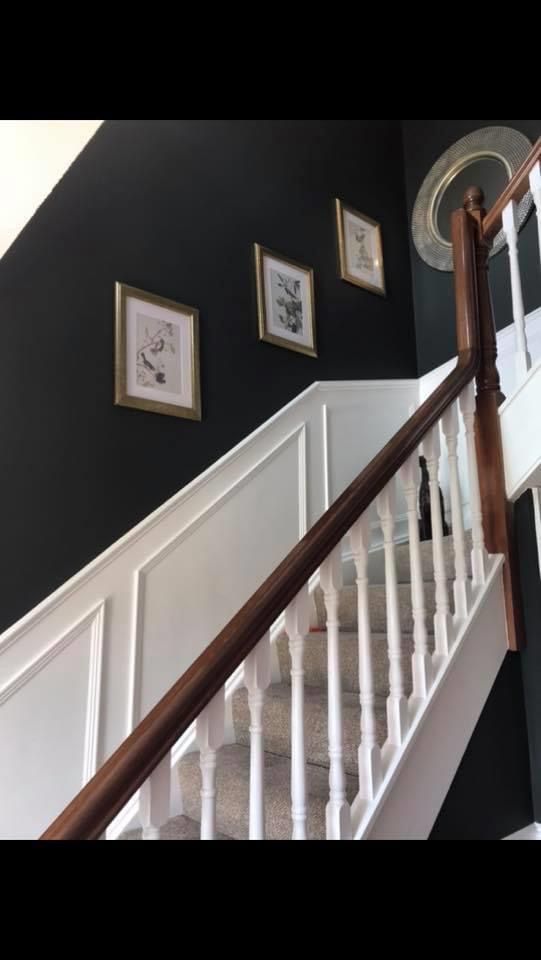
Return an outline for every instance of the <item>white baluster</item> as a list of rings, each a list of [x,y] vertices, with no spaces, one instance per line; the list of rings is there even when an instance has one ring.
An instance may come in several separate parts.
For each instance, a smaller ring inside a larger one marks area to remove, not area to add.
[[[538,228],[540,259],[541,257],[541,162],[540,160],[531,171],[529,180],[530,184],[530,188],[533,196],[534,202],[536,208]]]
[[[373,800],[382,780],[381,752],[377,740],[372,652],[369,606],[368,557],[371,541],[370,518],[367,511],[354,525],[350,532],[350,541],[357,574],[358,638],[360,704],[361,708],[360,729],[361,738],[358,754],[359,778],[359,792],[361,797],[368,800]]]
[[[307,840],[306,824],[307,818],[304,710],[304,667],[303,663],[305,638],[309,632],[310,620],[309,594],[307,585],[298,595],[286,610],[285,625],[289,640],[289,648],[291,660],[291,781],[293,840]]]
[[[214,840],[216,835],[216,778],[217,752],[224,743],[225,695],[225,688],[222,688],[205,709],[196,721],[196,734],[197,742],[200,752],[201,788],[201,840]]]
[[[442,419],[442,428],[445,435],[448,455],[451,507],[451,517],[455,563],[454,599],[455,605],[455,614],[458,619],[465,619],[471,606],[471,586],[468,576],[466,558],[463,515],[458,465],[458,441],[459,425],[457,404],[453,403],[447,410]]]
[[[340,590],[342,586],[342,563],[341,546],[339,545],[330,555],[320,568],[320,581],[323,592],[327,617],[328,649],[328,728],[330,771],[329,775],[330,797],[326,810],[326,828],[328,840],[351,839],[351,814],[346,795],[346,783],[343,752],[342,702],[340,659],[340,644],[338,611]]]
[[[271,661],[270,636],[268,632],[246,659],[244,667],[244,680],[248,693],[248,702],[250,714],[250,796],[249,819],[249,840],[265,840],[265,808],[263,711],[266,691],[271,681]]]
[[[519,225],[518,208],[515,201],[511,201],[504,210],[502,218],[503,228],[508,246],[510,262],[512,299],[516,336],[516,347],[515,362],[517,378],[517,387],[521,384],[531,366],[531,358],[527,347],[525,317],[518,249],[518,229]]]
[[[482,512],[475,437],[475,411],[476,407],[474,383],[472,381],[460,397],[460,405],[465,427],[468,464],[471,521],[472,527],[472,563],[473,587],[479,587],[485,583],[487,574],[487,556],[485,548]]]
[[[394,540],[394,532],[396,505],[396,482],[394,478],[377,498],[377,509],[383,532],[385,560],[387,631],[390,691],[387,703],[388,742],[394,746],[401,746],[409,725],[407,700],[405,696],[402,666],[402,644]]]
[[[440,440],[439,426],[437,423],[429,432],[423,442],[423,448],[427,463],[430,492],[432,537],[434,568],[436,611],[434,618],[435,638],[435,656],[448,656],[451,647],[453,631],[447,586],[443,538],[443,530],[440,499],[439,480]]]
[[[142,840],[160,840],[160,829],[170,818],[170,793],[171,759],[169,752],[158,765],[141,788],[139,814],[142,827]]]
[[[432,659],[428,649],[428,640],[426,622],[426,613],[417,503],[418,504],[419,481],[418,458],[414,454],[400,470],[400,477],[404,492],[407,506],[410,560],[412,609],[414,624],[414,652],[412,658],[412,668],[413,686],[412,699],[425,699],[430,688],[433,674],[432,667]]]

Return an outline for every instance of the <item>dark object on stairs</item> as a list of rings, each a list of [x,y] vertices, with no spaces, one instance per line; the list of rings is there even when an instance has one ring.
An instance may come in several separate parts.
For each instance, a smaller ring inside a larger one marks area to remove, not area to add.
[[[429,477],[426,458],[422,455],[419,459],[422,475],[419,498],[420,520],[419,526],[420,534],[420,541],[432,540],[431,512],[430,498]],[[450,528],[445,519],[445,512],[443,496],[439,487],[440,506],[442,519],[443,536],[449,536],[450,532]]]

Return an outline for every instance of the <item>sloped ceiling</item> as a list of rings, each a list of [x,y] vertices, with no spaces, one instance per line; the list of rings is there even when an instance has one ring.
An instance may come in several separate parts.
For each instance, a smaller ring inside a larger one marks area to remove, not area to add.
[[[0,120],[0,258],[6,251],[94,134],[103,121],[99,120]]]

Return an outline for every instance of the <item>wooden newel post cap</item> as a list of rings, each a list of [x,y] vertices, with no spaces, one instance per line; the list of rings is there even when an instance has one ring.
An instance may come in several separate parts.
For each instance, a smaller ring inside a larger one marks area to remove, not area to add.
[[[464,196],[464,207],[467,212],[477,211],[482,209],[485,198],[483,191],[480,187],[472,186],[467,189]]]

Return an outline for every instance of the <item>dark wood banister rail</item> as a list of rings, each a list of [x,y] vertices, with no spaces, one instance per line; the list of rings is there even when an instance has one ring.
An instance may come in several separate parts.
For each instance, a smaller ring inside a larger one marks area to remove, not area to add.
[[[183,733],[199,715],[323,562],[407,460],[417,449],[424,437],[477,374],[480,362],[474,223],[463,209],[453,213],[452,229],[455,263],[458,363],[451,373],[335,502],[193,664],[106,762],[92,779],[40,838],[46,840],[67,840],[98,839],[112,820],[145,781]]]
[[[486,240],[493,240],[502,228],[502,218],[503,212],[509,203],[513,200],[517,203],[521,201],[529,189],[529,175],[535,165],[541,158],[541,137],[535,144],[531,152],[509,183],[499,198],[485,217],[483,223],[483,235]]]

